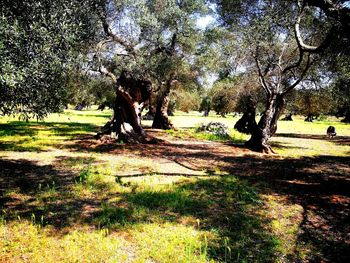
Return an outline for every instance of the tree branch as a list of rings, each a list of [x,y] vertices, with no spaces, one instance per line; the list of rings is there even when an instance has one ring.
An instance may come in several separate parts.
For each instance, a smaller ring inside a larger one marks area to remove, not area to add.
[[[111,79],[113,83],[117,83],[117,77],[105,67],[102,65],[101,58],[101,53],[102,47],[107,43],[112,41],[109,39],[105,40],[103,40],[98,43],[96,49],[96,53],[94,57],[96,57],[99,64],[99,66],[98,70],[102,75],[106,75],[107,76]]]
[[[102,65],[100,65],[99,70],[100,73],[107,76],[111,78],[112,81],[115,85],[117,82],[117,77],[105,67]]]
[[[303,71],[297,80],[291,85],[283,92],[284,95],[288,93],[298,85],[304,78],[307,72],[311,65],[310,60],[310,52],[307,57],[307,60],[306,65]]]
[[[283,68],[282,74],[285,74],[286,72],[291,70],[300,66],[304,58],[304,53],[305,53],[298,41],[297,41],[299,53],[299,57],[298,61],[297,61],[294,63],[288,66],[284,69]]]
[[[163,46],[158,47],[152,51],[151,52],[152,56],[154,54],[164,53],[163,52],[169,56],[173,56],[175,51],[175,49],[177,38],[177,33],[174,33],[171,40],[169,47]]]
[[[130,44],[128,44],[125,40],[113,33],[107,21],[107,15],[105,11],[101,14],[100,13],[100,18],[105,34],[109,37],[115,42],[119,44],[125,48],[125,50],[134,56],[136,55],[135,52],[134,46]]]
[[[295,36],[297,43],[301,51],[305,52],[314,53],[320,53],[324,51],[331,43],[335,29],[334,25],[331,29],[330,29],[325,38],[319,46],[312,46],[305,43],[304,43],[303,39],[301,35],[300,28],[301,19],[304,8],[304,7],[305,6],[301,7],[298,15],[296,19],[295,28],[294,27]]]
[[[263,88],[265,92],[269,95],[271,94],[271,91],[267,85],[263,74],[262,73],[260,65],[258,60],[257,53],[254,57],[258,71],[259,77],[259,81]],[[257,50],[256,50],[256,53],[259,51]]]

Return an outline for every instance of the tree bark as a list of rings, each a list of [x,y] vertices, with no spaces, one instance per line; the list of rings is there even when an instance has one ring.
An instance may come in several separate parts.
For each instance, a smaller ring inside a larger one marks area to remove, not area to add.
[[[350,109],[347,109],[345,115],[344,119],[341,120],[341,122],[348,123],[350,123]]]
[[[286,114],[284,118],[281,120],[286,121],[293,121],[292,117],[292,113],[287,113],[289,114]]]
[[[255,118],[256,114],[256,104],[250,96],[248,99],[247,107],[241,118],[238,120],[234,126],[234,128],[238,131],[242,133],[248,134],[252,134],[257,125]]]
[[[308,114],[304,121],[307,122],[313,122],[314,118],[315,117],[311,114]]]
[[[143,117],[142,119],[145,120],[154,120],[155,112],[155,107],[151,105],[150,104],[148,111]]]
[[[165,90],[159,95],[158,99],[155,116],[153,121],[152,128],[162,129],[166,130],[174,128],[169,118],[167,113],[170,99],[169,96],[170,94],[171,80],[166,82]]]
[[[145,142],[146,134],[141,125],[141,113],[143,108],[149,101],[152,90],[151,84],[149,81],[136,79],[132,76],[124,72],[123,71],[117,82],[116,97],[113,108],[113,116],[106,124],[98,134],[97,137],[101,137],[103,135],[108,135],[112,138],[124,142]]]
[[[256,151],[263,152],[268,154],[275,153],[272,149],[269,140],[275,133],[277,129],[277,122],[283,110],[284,102],[284,94],[270,94],[267,102],[266,109],[261,118],[257,126],[253,129],[251,137],[246,143],[245,145],[249,148]]]

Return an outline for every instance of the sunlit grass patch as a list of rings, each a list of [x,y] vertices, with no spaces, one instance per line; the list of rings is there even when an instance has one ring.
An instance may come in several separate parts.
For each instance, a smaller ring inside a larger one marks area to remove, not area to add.
[[[1,261],[6,262],[103,262],[125,262],[129,256],[127,252],[122,250],[126,245],[126,241],[115,236],[108,235],[106,230],[97,230],[93,231],[83,230],[76,231],[62,236],[60,235],[56,236],[54,230],[49,228],[43,228],[26,221],[7,223],[0,224],[0,241]]]
[[[229,129],[229,133],[228,136],[218,135],[203,131],[200,132],[195,129],[197,128],[192,128],[188,129],[168,130],[167,129],[166,133],[176,138],[183,139],[190,139],[192,138],[202,140],[215,141],[224,142],[243,143],[248,137],[248,136],[244,134],[240,133],[233,129]]]
[[[294,261],[300,256],[298,255],[309,253],[302,247],[297,247],[298,241],[299,243],[298,237],[300,229],[299,228],[301,223],[303,219],[303,215],[304,209],[300,205],[289,203],[287,199],[279,196],[268,195],[264,195],[262,198],[264,202],[264,209],[260,211],[266,217],[270,219],[270,228],[272,232],[276,237],[283,242],[279,243],[276,249],[278,254],[278,258],[282,259],[276,262],[283,262],[282,257],[289,261]]]
[[[192,227],[178,225],[169,223],[163,224],[142,224],[135,227],[130,231],[136,243],[138,259],[136,262],[147,262],[147,260],[153,262],[214,262],[214,260],[210,260],[208,253],[208,244],[214,237],[213,233],[198,230]]]
[[[0,150],[11,151],[17,151],[21,152],[26,151],[47,151],[64,145],[66,141],[74,138],[78,135],[85,134],[90,134],[97,131],[96,125],[74,123],[42,122],[24,122],[12,121],[14,122],[0,123]]]
[[[329,126],[335,126],[338,136],[350,136],[350,129],[349,124],[343,123],[338,120],[334,118],[330,118],[329,120],[316,120],[312,122],[305,122],[304,117],[300,116],[293,116],[293,121],[279,121],[278,124],[277,133],[290,134],[302,134],[311,135],[309,134],[318,135],[322,135],[326,136],[326,131]]]
[[[152,224],[165,224],[169,222],[181,224],[187,226],[199,227],[199,229],[207,229],[211,235],[218,237],[209,244],[209,250],[205,254],[218,261],[235,262],[248,261],[252,259],[263,262],[270,262],[272,257],[276,256],[276,251],[280,241],[269,233],[269,229],[264,221],[257,212],[263,209],[262,202],[256,190],[247,183],[233,176],[218,176],[189,178],[177,177],[172,181],[163,176],[166,181],[162,182],[162,176],[157,176],[155,180],[152,175],[125,181],[122,177],[122,182],[132,188],[131,192],[124,194],[130,218],[134,225],[145,222],[152,222]],[[117,208],[118,214],[121,208]],[[126,214],[124,209],[122,214]]]
[[[125,187],[121,186],[122,185],[116,183],[115,176],[112,175],[109,169],[102,169],[98,166],[95,167],[88,163],[80,172],[78,176],[75,179],[75,184],[71,185],[70,189],[75,196],[88,197],[97,196],[100,198],[106,197],[113,193],[119,193],[125,191]]]
[[[110,166],[114,174],[123,174],[132,172],[134,173],[136,172],[145,174],[149,174],[154,173],[159,171],[159,164],[150,158],[144,158],[140,157],[136,158],[133,156],[126,156],[122,157],[116,158],[114,160],[110,160]]]
[[[305,156],[318,156],[322,155],[343,156],[348,156],[350,151],[350,145],[342,145],[335,142],[326,138],[320,139],[296,138],[291,138],[279,137],[278,135],[274,138],[272,138],[273,149],[277,152],[279,156],[284,157],[299,158]]]

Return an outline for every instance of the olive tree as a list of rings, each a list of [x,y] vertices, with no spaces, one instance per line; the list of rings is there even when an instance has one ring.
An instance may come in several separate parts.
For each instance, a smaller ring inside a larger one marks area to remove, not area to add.
[[[169,101],[170,90],[181,81],[181,70],[191,62],[191,54],[196,48],[197,33],[195,25],[195,16],[204,11],[204,1],[200,0],[166,1],[152,1],[140,0],[134,1],[124,0],[122,1],[109,1],[100,11],[100,18],[103,31],[95,52],[94,61],[100,72],[110,78],[116,90],[116,98],[113,109],[114,113],[111,119],[104,127],[100,135],[107,134],[113,134],[118,140],[129,141],[142,141],[147,137],[141,125],[141,113],[144,107],[148,105],[153,94],[157,92],[156,105],[156,110],[152,127],[166,129],[172,126],[167,115],[167,109]]]
[[[333,45],[339,43],[348,43],[349,27],[349,6],[342,4],[342,1],[256,1],[234,1],[216,0],[219,13],[224,23],[243,44],[242,52],[251,65],[255,66],[259,83],[266,96],[265,109],[257,125],[253,125],[250,140],[245,143],[249,148],[267,153],[274,153],[268,141],[275,133],[277,129],[277,122],[284,108],[286,96],[303,81],[311,68],[324,58],[323,53]]]
[[[8,115],[17,114],[22,118],[27,120],[32,117],[44,118],[49,112],[58,111],[62,108],[64,93],[63,83],[66,73],[79,57],[77,51],[85,49],[91,42],[95,34],[95,20],[94,11],[99,0],[85,0],[81,1],[75,0],[50,1],[46,0],[2,0],[0,8],[0,115]]]

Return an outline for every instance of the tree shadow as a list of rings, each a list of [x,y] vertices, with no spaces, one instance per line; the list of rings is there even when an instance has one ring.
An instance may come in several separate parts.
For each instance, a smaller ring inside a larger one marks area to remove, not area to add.
[[[310,244],[320,253],[310,260],[317,262],[321,261],[332,262],[350,262],[350,239],[348,233],[350,233],[350,227],[348,223],[350,212],[350,179],[349,175],[350,167],[350,157],[318,156],[316,157],[307,157],[296,159],[289,158],[280,160],[274,159],[265,160],[255,159],[250,159],[250,166],[246,171],[252,170],[248,178],[243,172],[239,175],[253,184],[258,184],[260,193],[265,193],[271,195],[277,194],[281,196],[285,196],[290,204],[297,204],[303,207],[303,219],[299,228],[299,233],[297,245]],[[241,162],[238,157],[238,160],[229,160],[229,162]],[[252,172],[254,166],[260,171]]]
[[[89,204],[99,206],[99,202],[88,198],[71,196],[68,191],[70,187],[74,182],[77,175],[65,169],[58,169],[51,165],[40,165],[33,161],[21,160],[5,160],[0,160],[0,208],[4,216],[7,221],[22,219],[33,220],[33,217],[38,219],[43,218],[41,224],[48,224],[60,229],[78,222],[84,212],[84,208]]]
[[[201,230],[213,231],[214,228],[221,239],[209,242],[208,250],[211,258],[219,261],[234,262],[252,261],[257,262],[271,262],[276,254],[278,240],[267,230],[268,220],[258,214],[257,210],[261,209],[261,201],[255,190],[246,183],[232,176],[224,176],[219,178],[212,178],[200,179],[194,182],[184,182],[178,183],[170,190],[139,189],[136,185],[131,185],[135,191],[123,194],[120,201],[111,204],[95,214],[95,222],[105,227],[119,227],[124,225],[154,222],[183,222],[184,218],[194,218],[192,224]],[[123,184],[122,179],[118,182]]]
[[[41,184],[41,185],[50,184],[54,181],[58,181],[61,183],[67,179],[66,174],[60,173],[54,169],[52,165],[45,165],[43,166],[39,165],[35,162],[21,159],[19,160],[10,160],[2,159],[0,162],[0,169],[1,173],[0,182],[0,192],[3,197],[5,193],[14,189],[20,194],[31,194],[35,193],[37,187]]]
[[[31,129],[30,124],[26,122],[14,121],[15,122],[5,123],[0,123],[0,137],[5,136],[15,136],[13,135],[22,136],[34,136],[37,134],[37,130]]]
[[[132,153],[136,155],[167,159],[193,171],[200,171],[217,169],[243,178],[259,188],[259,193],[263,194],[284,196],[290,204],[297,204],[303,208],[305,217],[299,228],[298,246],[308,241],[320,253],[310,260],[314,261],[343,262],[349,261],[350,242],[349,237],[350,227],[347,222],[350,214],[350,180],[349,176],[350,166],[350,157],[320,156],[313,157],[287,158],[257,154],[235,146],[218,143],[211,143],[189,142],[185,143],[173,142],[164,142],[154,145],[124,145],[115,147],[103,145],[102,149],[107,149],[112,154],[119,154]],[[96,146],[92,151],[99,151],[101,146]]]
[[[278,133],[274,136],[277,137],[295,138],[304,139],[311,139],[316,140],[329,141],[339,145],[350,145],[350,136],[337,136],[333,138],[330,138],[326,135],[316,135],[306,134],[286,133]]]
[[[350,242],[349,238],[350,228],[348,221],[350,213],[350,157],[321,156],[296,158],[282,158],[254,153],[237,145],[218,143],[207,143],[195,141],[179,142],[166,141],[151,145],[147,144],[130,145],[100,142],[88,136],[82,140],[73,139],[71,144],[64,146],[74,151],[99,152],[120,155],[130,152],[136,157],[162,158],[179,164],[193,171],[211,171],[215,169],[232,174],[256,186],[258,194],[279,195],[285,197],[288,203],[300,205],[303,209],[303,219],[299,227],[298,244],[309,242],[320,254],[314,256],[311,261],[350,262]],[[177,221],[181,216],[192,215],[199,218],[206,223],[201,227],[214,227],[233,244],[245,244],[229,249],[236,251],[235,257],[241,249],[249,261],[250,253],[245,250],[253,246],[252,253],[263,260],[263,255],[270,262],[278,242],[262,227],[268,225],[267,219],[249,210],[249,206],[258,208],[258,202],[246,202],[242,204],[229,196],[223,185],[215,186],[216,181],[209,178],[216,173],[208,173],[208,185],[200,182],[177,186],[175,190],[168,192],[133,191],[121,195],[121,202],[114,203],[112,209],[101,210],[101,205],[106,200],[96,200],[89,198],[68,196],[63,200],[54,196],[43,200],[46,207],[42,207],[36,203],[41,191],[38,185],[47,185],[51,187],[54,180],[57,192],[64,195],[66,187],[74,182],[76,176],[52,166],[43,166],[23,160],[0,160],[0,189],[2,194],[1,205],[7,211],[13,211],[14,219],[16,215],[29,218],[31,213],[37,213],[46,217],[48,223],[60,228],[71,225],[80,220],[103,225],[121,222],[134,223],[152,221],[150,215],[159,213],[164,221]],[[220,243],[216,246],[212,245],[212,258],[223,259],[225,244]],[[67,124],[56,131],[60,134],[69,134],[71,129],[76,129],[80,124]],[[143,208],[150,212],[140,218],[135,217],[134,211]],[[204,195],[185,195],[192,189],[196,189]],[[92,131],[97,127],[93,125],[84,126],[80,129],[87,131]],[[5,194],[12,190],[16,193],[11,195]],[[96,221],[91,221],[94,217],[100,218]],[[255,231],[261,235],[255,237]],[[261,252],[257,251],[260,243]],[[212,189],[222,189],[213,192]]]
[[[252,259],[261,262],[270,262],[274,257],[277,244],[274,238],[265,227],[267,224],[266,219],[255,213],[261,204],[259,197],[253,188],[243,181],[231,176],[201,179],[194,181],[183,181],[166,190],[142,188],[134,184],[126,184],[122,181],[116,182],[127,189],[123,192],[110,193],[103,198],[90,197],[81,195],[75,196],[68,192],[70,187],[76,183],[74,173],[49,165],[41,165],[25,160],[0,160],[0,189],[1,193],[0,206],[8,222],[19,218],[29,220],[42,226],[47,225],[54,227],[59,231],[67,231],[70,227],[85,224],[97,228],[103,227],[119,229],[123,227],[152,222],[166,222],[181,223],[183,219],[189,217],[200,220],[188,223],[202,230],[216,231],[220,239],[208,242],[209,257],[222,261],[236,261]],[[88,161],[83,158],[68,161],[77,162]],[[101,187],[100,191],[107,191]],[[59,157],[58,162],[63,160]]]

